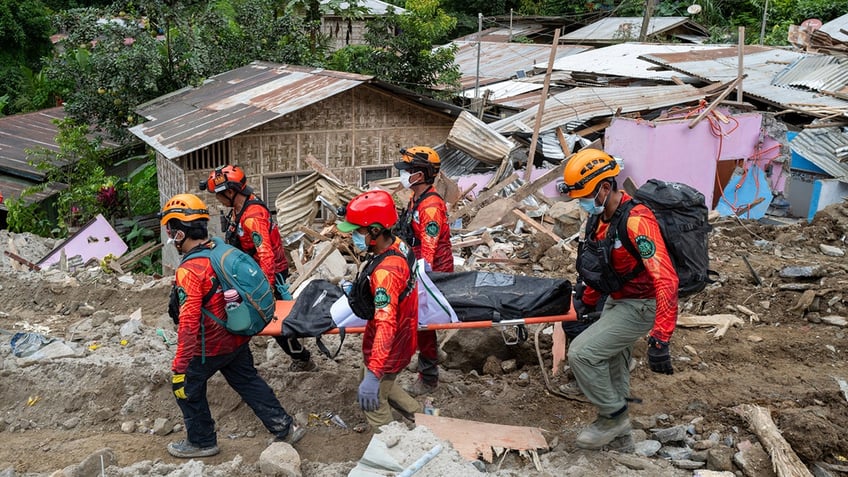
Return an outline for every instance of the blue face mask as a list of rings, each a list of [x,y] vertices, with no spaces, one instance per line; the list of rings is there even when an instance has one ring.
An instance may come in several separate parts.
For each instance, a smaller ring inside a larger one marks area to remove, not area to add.
[[[596,204],[597,192],[594,197],[590,198],[579,199],[579,203],[582,208],[590,215],[600,215],[604,210],[604,204],[598,205]]]
[[[365,236],[357,231],[353,231],[351,235],[352,237],[353,244],[358,250],[363,251],[367,251],[368,247],[365,238]]]

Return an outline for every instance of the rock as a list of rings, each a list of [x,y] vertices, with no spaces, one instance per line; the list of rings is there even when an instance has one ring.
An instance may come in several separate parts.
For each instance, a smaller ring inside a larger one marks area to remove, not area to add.
[[[763,341],[764,340],[761,336],[755,335],[749,335],[747,338],[747,340],[753,343],[758,343]]]
[[[94,307],[88,304],[82,304],[77,310],[80,315],[83,316],[91,316],[96,310]]]
[[[650,457],[654,456],[660,449],[662,445],[659,441],[653,440],[645,440],[643,441],[636,442],[635,447],[634,453],[641,456]]]
[[[691,456],[692,450],[688,448],[684,447],[663,446],[658,452],[659,456],[673,460],[687,460]]]
[[[825,316],[820,318],[821,322],[831,325],[842,327],[846,327],[848,324],[848,320],[844,317],[836,315]]]
[[[832,246],[825,244],[819,244],[819,250],[825,255],[835,257],[843,257],[845,254],[844,250],[838,247]]]
[[[152,429],[154,435],[164,436],[169,434],[173,431],[173,426],[167,418],[157,418],[154,422]]]
[[[65,475],[69,477],[88,477],[101,475],[101,469],[119,464],[117,458],[114,452],[109,448],[103,448],[89,455],[80,463],[70,468],[65,468]]]
[[[768,454],[759,442],[753,443],[749,441],[739,442],[738,451],[733,456],[732,460],[742,471],[746,477],[775,477],[776,475],[773,469],[771,460]]]
[[[133,421],[126,421],[121,424],[121,432],[129,434],[135,432],[136,428],[136,423]]]
[[[275,442],[268,446],[259,456],[259,465],[262,475],[278,477],[301,477],[301,460],[299,455],[295,449],[287,443],[283,442]]]
[[[66,420],[62,423],[62,427],[67,430],[72,429],[78,425],[80,421],[79,417],[74,416]]]
[[[501,362],[501,367],[504,373],[509,373],[516,370],[517,368],[517,361],[514,359],[508,359],[510,360],[505,360]]]
[[[692,470],[697,469],[703,467],[706,463],[690,460],[671,460],[672,464],[676,467],[683,469]]]
[[[697,470],[693,473],[693,477],[736,477],[736,474],[732,472],[725,472],[727,471],[722,472],[702,469],[701,470]]]
[[[816,278],[820,278],[826,275],[826,270],[820,265],[814,265],[810,266],[787,266],[780,270],[779,275],[782,278],[804,278],[809,279]]]
[[[634,429],[651,429],[657,425],[657,418],[654,416],[635,416],[631,418],[631,424]]]
[[[731,471],[735,470],[733,459],[734,450],[728,447],[720,446],[708,450],[707,466],[710,470],[725,471]]]
[[[663,429],[651,429],[652,434],[652,438],[664,444],[671,442],[678,442],[682,441],[686,438],[687,428],[686,426],[674,426],[674,427]]]
[[[495,376],[503,374],[501,362],[497,357],[493,356],[489,356],[486,360],[483,366],[482,370],[484,375],[488,375]]]
[[[711,440],[702,440],[696,442],[693,447],[694,450],[705,450],[710,449],[716,446],[718,444],[717,443]]]

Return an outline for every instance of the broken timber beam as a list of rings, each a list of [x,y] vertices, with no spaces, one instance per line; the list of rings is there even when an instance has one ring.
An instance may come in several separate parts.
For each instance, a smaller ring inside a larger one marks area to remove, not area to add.
[[[496,184],[491,188],[480,193],[475,200],[461,208],[451,215],[449,221],[451,223],[457,219],[463,217],[492,197],[496,196],[499,192],[512,183],[519,179],[518,173],[514,173],[502,181]]]
[[[740,84],[747,75],[743,75],[737,77],[734,81],[730,83],[722,93],[706,108],[694,119],[688,125],[689,129],[693,128],[707,116],[711,112],[717,107],[720,102],[726,98],[729,94],[735,90],[738,84]]]
[[[679,316],[677,326],[686,327],[697,327],[718,326],[715,336],[716,339],[720,339],[727,331],[732,326],[741,326],[745,323],[742,319],[732,314],[714,314],[716,315],[686,316]]]
[[[332,252],[337,250],[335,246],[327,246],[316,258],[309,262],[309,266],[304,273],[303,273],[291,284],[291,290],[295,290],[327,259]]]
[[[523,212],[519,209],[513,209],[513,213],[527,225],[544,234],[550,237],[557,243],[563,240],[562,238],[555,234],[550,230],[545,227],[535,220],[528,216]]]
[[[4,251],[5,255],[22,264],[26,266],[33,271],[40,271],[40,267],[37,265],[27,260],[20,256],[9,251]]]
[[[747,421],[752,431],[756,434],[771,458],[775,473],[780,477],[814,477],[781,434],[771,417],[768,409],[752,404],[741,404],[732,409]]]

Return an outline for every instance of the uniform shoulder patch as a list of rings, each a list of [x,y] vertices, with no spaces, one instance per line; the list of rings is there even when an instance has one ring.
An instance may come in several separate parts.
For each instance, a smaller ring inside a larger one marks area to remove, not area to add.
[[[653,241],[648,237],[644,235],[640,235],[636,237],[635,242],[636,247],[642,259],[647,259],[651,258],[655,255],[656,247]]]
[[[428,236],[433,237],[437,237],[439,233],[439,224],[435,221],[431,221],[426,224],[425,231]]]
[[[257,232],[252,232],[251,238],[254,245],[254,248],[259,249],[262,244],[262,236]]]
[[[376,309],[384,308],[389,305],[390,299],[387,292],[385,288],[381,287],[378,287],[375,292],[374,299],[374,304]]]

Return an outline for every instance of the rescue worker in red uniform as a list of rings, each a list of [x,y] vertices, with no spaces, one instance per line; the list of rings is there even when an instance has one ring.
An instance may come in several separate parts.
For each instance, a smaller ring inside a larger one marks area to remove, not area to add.
[[[408,149],[401,149],[402,160],[394,164],[399,171],[402,185],[413,192],[410,202],[401,215],[396,229],[399,236],[412,246],[416,259],[424,259],[432,271],[440,272],[454,272],[454,267],[446,205],[444,200],[435,190],[434,183],[440,169],[440,158],[437,152],[429,147],[416,146]],[[438,363],[438,348],[436,330],[418,331],[418,376],[414,384],[406,391],[415,396],[431,393],[437,386],[439,378]]]
[[[288,266],[279,231],[266,204],[255,195],[251,187],[247,186],[245,172],[237,165],[227,165],[213,170],[206,181],[200,183],[200,189],[214,193],[216,198],[223,206],[231,208],[226,218],[225,241],[254,258],[267,277],[277,300],[292,300],[287,287]],[[297,339],[276,336],[275,339],[284,352],[292,358],[290,371],[317,371],[317,365],[311,358],[311,353]]]
[[[169,243],[173,243],[183,260],[176,271],[175,284],[176,307],[178,327],[177,349],[172,365],[172,389],[184,418],[187,438],[167,445],[168,452],[175,457],[188,458],[212,456],[219,452],[214,420],[211,415],[207,398],[207,382],[216,373],[220,371],[228,383],[240,396],[277,440],[284,440],[293,444],[303,437],[305,429],[297,426],[282,406],[267,383],[258,375],[249,345],[250,337],[232,334],[215,321],[202,313],[202,307],[222,320],[226,320],[224,296],[209,258],[201,256],[192,257],[193,252],[213,246],[208,237],[209,212],[203,201],[193,194],[179,194],[167,201],[161,213],[161,225],[166,228]]]
[[[356,196],[347,205],[343,221],[336,223],[340,231],[351,234],[354,247],[358,250],[372,254],[352,287],[358,289],[364,286],[373,310],[372,317],[359,315],[368,320],[362,341],[364,363],[358,393],[358,400],[372,429],[393,422],[391,408],[398,410],[405,418],[414,419],[414,413],[422,411],[421,405],[396,383],[396,377],[410,362],[416,348],[416,332],[418,324],[418,304],[417,285],[410,264],[415,262],[409,246],[394,235],[392,229],[398,218],[392,197],[386,191],[374,190]]]
[[[580,206],[590,214],[585,238],[578,251],[577,270],[587,285],[581,299],[573,300],[578,317],[591,313],[602,296],[608,294],[599,319],[574,338],[568,350],[568,359],[577,382],[587,399],[597,407],[598,418],[577,437],[576,446],[587,449],[601,449],[621,437],[629,438],[631,429],[627,405],[630,387],[629,365],[633,344],[648,333],[648,358],[651,371],[666,374],[673,373],[668,343],[676,325],[678,309],[678,278],[654,214],[646,205],[638,204],[630,208],[632,197],[618,189],[616,180],[621,168],[611,156],[598,149],[583,149],[569,159],[564,170],[564,182],[559,190],[580,201]],[[620,220],[626,220],[627,237],[619,237],[615,225]],[[622,244],[622,240],[630,240],[641,256],[636,257]],[[628,445],[626,440],[617,443]]]

